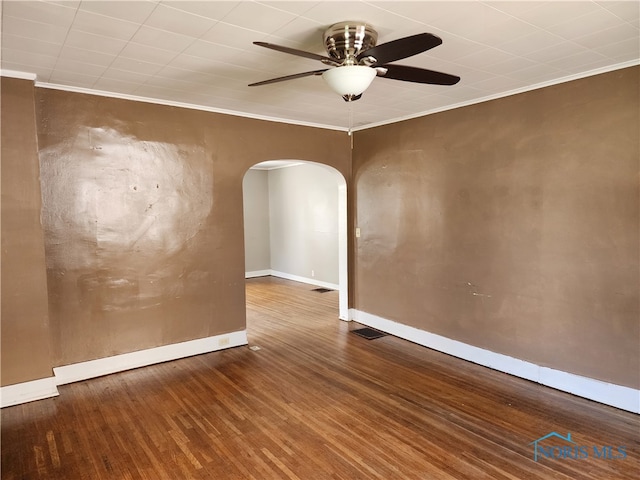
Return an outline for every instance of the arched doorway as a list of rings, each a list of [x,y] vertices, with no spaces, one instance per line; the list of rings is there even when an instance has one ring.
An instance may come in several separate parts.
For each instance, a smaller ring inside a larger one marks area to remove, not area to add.
[[[339,318],[348,321],[348,303],[347,193],[345,180],[341,173],[332,167],[318,163],[294,160],[279,160],[259,163],[246,172],[243,181],[243,193],[245,233],[245,269],[247,277],[271,275],[319,286],[339,290]]]

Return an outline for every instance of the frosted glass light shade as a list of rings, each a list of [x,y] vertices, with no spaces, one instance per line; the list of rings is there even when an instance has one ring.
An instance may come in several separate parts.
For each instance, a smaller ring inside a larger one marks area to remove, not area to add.
[[[375,69],[367,66],[348,65],[346,66],[341,66],[330,69],[324,72],[322,76],[331,89],[340,95],[360,95],[368,88],[378,72]]]

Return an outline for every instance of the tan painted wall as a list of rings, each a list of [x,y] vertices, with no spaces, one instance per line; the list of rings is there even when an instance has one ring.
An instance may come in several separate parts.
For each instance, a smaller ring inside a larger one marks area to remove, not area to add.
[[[33,82],[3,77],[0,84],[1,102],[1,144],[0,148],[1,168],[1,243],[2,247],[1,266],[1,385],[5,386],[52,376],[52,362],[50,345],[48,307],[43,232],[40,220],[41,203],[36,135]]]
[[[50,298],[50,312],[56,366],[244,329],[245,325],[242,181],[247,168],[260,161],[276,159],[303,159],[332,165],[348,178],[350,158],[348,137],[344,133],[135,102],[37,88],[39,140],[43,190],[43,216]]]
[[[356,133],[353,162],[357,223],[363,233],[356,246],[355,308],[489,350],[565,371],[635,388],[640,387],[639,274],[639,69],[634,67],[472,106]]]
[[[333,165],[357,191],[357,203],[349,203],[363,234],[354,248],[352,307],[514,357],[618,384],[639,388],[638,233],[638,67],[405,122],[355,133],[353,179],[351,175],[349,139],[344,133],[35,88],[43,193],[44,242],[38,220],[40,195],[34,141],[32,83],[2,79],[2,386],[48,376],[55,366],[241,329],[245,325],[242,202],[242,179],[249,166],[268,159],[303,159]],[[47,325],[44,243],[49,286],[49,321]]]

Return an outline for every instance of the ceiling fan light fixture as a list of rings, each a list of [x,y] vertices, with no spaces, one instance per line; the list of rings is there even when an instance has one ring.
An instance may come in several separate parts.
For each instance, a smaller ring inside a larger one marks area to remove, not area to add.
[[[360,95],[368,88],[377,74],[376,70],[370,67],[355,65],[346,65],[333,68],[326,71],[321,75],[332,90],[342,96],[347,95],[351,95],[355,96]]]

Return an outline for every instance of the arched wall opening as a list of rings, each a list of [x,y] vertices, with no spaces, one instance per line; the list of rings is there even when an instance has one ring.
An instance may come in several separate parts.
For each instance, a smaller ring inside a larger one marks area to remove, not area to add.
[[[348,264],[347,227],[347,196],[346,181],[342,174],[334,168],[320,163],[298,160],[279,160],[258,163],[246,171],[243,180],[243,204],[244,224],[245,278],[271,275],[339,291],[339,319],[348,320]]]

